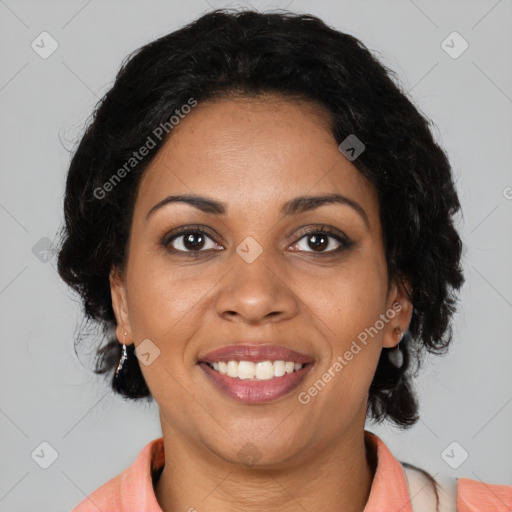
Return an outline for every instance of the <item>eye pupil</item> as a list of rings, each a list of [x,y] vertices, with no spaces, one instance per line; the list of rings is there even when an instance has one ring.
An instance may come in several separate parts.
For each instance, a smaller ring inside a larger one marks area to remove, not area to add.
[[[200,249],[204,244],[204,236],[200,233],[191,233],[184,237],[184,245],[188,251],[189,250]]]
[[[319,250],[325,249],[328,245],[328,237],[323,234],[317,235],[319,234],[314,234],[309,236],[309,242],[308,242],[311,248],[316,250],[321,249]]]

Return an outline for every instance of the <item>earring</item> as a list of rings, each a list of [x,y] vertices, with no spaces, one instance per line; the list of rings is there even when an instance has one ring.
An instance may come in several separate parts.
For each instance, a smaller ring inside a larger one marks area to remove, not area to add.
[[[121,372],[124,366],[127,359],[127,355],[126,340],[127,333],[125,331],[124,333],[124,342],[122,348],[122,355],[117,368],[115,372],[115,379],[118,379],[119,375]]]
[[[393,365],[399,368],[403,365],[403,354],[400,348],[400,344],[403,338],[404,330],[400,327],[394,328],[399,331],[399,341],[397,345],[393,349],[388,351],[388,356]]]

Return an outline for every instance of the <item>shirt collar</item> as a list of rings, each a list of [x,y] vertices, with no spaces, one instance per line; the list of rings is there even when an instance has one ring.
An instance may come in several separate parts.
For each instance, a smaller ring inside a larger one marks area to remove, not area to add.
[[[376,469],[369,496],[364,512],[378,512],[395,510],[401,512],[412,512],[409,493],[406,478],[400,462],[394,457],[385,444],[378,436],[366,430],[364,434],[365,441],[376,455]],[[154,492],[154,482],[156,482],[165,462],[165,456],[163,438],[161,437],[149,442],[142,450],[132,465],[125,470],[125,478],[123,479],[127,489],[137,489],[141,492],[130,493],[130,501],[122,504],[126,509],[143,510],[150,512],[162,512]]]
[[[409,492],[406,478],[401,463],[395,458],[382,440],[377,436],[369,431],[365,431],[365,442],[369,443],[376,454],[377,464],[376,470],[370,491],[369,498],[363,512],[381,512],[383,511],[412,512]]]

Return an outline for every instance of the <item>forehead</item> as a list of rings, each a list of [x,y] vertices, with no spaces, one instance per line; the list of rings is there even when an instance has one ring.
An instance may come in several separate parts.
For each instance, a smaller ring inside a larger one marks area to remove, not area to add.
[[[338,192],[351,197],[362,204],[370,216],[377,211],[377,197],[373,187],[351,162],[341,154],[331,130],[330,115],[322,107],[306,102],[267,96],[266,97],[225,99],[200,103],[174,127],[169,137],[147,169],[140,183],[137,204],[146,211],[169,194],[193,194],[206,195],[228,204],[244,205],[248,208],[280,207],[283,202],[300,195]]]

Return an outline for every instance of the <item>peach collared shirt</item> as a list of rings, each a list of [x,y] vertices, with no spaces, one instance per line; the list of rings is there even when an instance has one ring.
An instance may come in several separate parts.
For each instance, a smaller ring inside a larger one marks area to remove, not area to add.
[[[132,464],[121,473],[104,484],[86,498],[70,512],[162,512],[155,495],[152,474],[162,468],[165,461],[163,438],[161,437],[147,443]],[[363,512],[412,512],[406,476],[400,463],[392,454],[382,440],[371,432],[365,431],[365,440],[373,445],[376,451],[377,465],[368,501]],[[512,486],[489,484],[460,477],[457,482],[457,512],[512,512]],[[192,510],[195,504],[191,504]],[[197,509],[201,508],[198,504]]]

